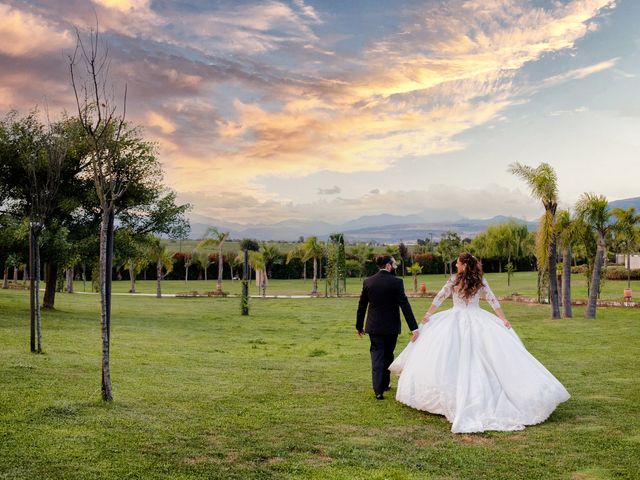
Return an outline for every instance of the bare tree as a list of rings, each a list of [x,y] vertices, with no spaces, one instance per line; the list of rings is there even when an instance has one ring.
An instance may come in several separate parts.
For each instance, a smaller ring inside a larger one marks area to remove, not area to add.
[[[123,173],[130,165],[123,165],[121,151],[127,131],[125,122],[127,89],[125,85],[122,103],[122,113],[118,115],[116,101],[109,74],[110,62],[108,48],[100,40],[98,23],[96,19],[96,28],[90,31],[88,45],[83,41],[80,32],[76,30],[77,41],[75,51],[69,58],[70,75],[77,106],[79,119],[86,134],[90,147],[90,173],[93,179],[101,211],[99,264],[99,286],[101,302],[102,356],[102,399],[109,401],[113,399],[109,363],[111,308],[111,275],[113,260],[113,237],[115,210],[117,202],[127,191],[127,175]]]

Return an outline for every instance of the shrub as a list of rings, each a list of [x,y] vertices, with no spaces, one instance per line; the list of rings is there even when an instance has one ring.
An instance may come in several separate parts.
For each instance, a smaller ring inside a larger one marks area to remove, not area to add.
[[[628,271],[625,267],[617,266],[610,266],[605,269],[604,274],[604,278],[608,280],[627,280]],[[631,280],[640,280],[640,269],[632,269],[630,273],[631,273]]]

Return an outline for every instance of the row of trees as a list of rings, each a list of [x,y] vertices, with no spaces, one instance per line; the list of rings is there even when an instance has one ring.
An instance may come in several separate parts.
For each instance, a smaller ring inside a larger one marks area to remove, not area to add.
[[[604,196],[586,192],[580,196],[572,212],[568,210],[558,210],[558,202],[559,194],[557,176],[550,164],[543,163],[536,167],[515,163],[510,166],[510,172],[526,181],[531,190],[532,196],[541,202],[544,208],[536,238],[535,251],[539,275],[538,288],[540,298],[543,291],[547,287],[552,319],[561,318],[560,303],[563,307],[563,316],[572,317],[571,300],[571,263],[575,250],[580,250],[587,262],[589,297],[585,314],[586,318],[595,318],[602,276],[602,270],[605,263],[607,248],[617,249],[627,255],[628,283],[630,287],[630,254],[640,246],[640,235],[639,231],[640,217],[633,207],[626,209],[610,209],[608,200]],[[560,302],[557,263],[559,249],[562,256],[562,302]]]

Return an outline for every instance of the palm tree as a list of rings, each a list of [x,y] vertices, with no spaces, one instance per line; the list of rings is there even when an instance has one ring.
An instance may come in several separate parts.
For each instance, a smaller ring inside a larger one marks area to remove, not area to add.
[[[160,244],[160,242],[157,238],[150,247],[149,250],[149,256],[151,260],[156,263],[157,287],[156,295],[159,299],[162,295],[161,290],[161,280],[173,270],[173,263],[172,256],[167,251],[165,246]],[[163,267],[166,272],[167,273],[163,274]]]
[[[558,244],[562,252],[562,262],[563,266],[562,279],[562,288],[561,286],[562,297],[563,317],[568,318],[572,318],[571,291],[571,264],[573,255],[572,248],[577,241],[578,231],[578,226],[577,222],[571,219],[571,213],[567,210],[561,210],[557,212],[557,221],[556,225],[558,238]]]
[[[294,259],[299,259],[303,265],[303,278],[306,282],[306,262],[302,262],[303,255],[303,244],[301,243],[294,247],[287,253],[285,262],[288,264]]]
[[[603,195],[597,195],[590,193],[584,193],[578,200],[575,207],[576,213],[585,224],[589,226],[596,237],[596,253],[593,265],[593,270],[589,292],[589,297],[585,317],[589,319],[595,318],[602,269],[604,262],[606,243],[606,236],[612,228],[612,226],[609,221],[611,216],[608,201]]]
[[[318,274],[319,260],[321,260],[324,255],[325,248],[322,243],[318,242],[317,237],[313,236],[307,238],[302,245],[302,261],[305,262],[309,260],[313,260],[313,285],[311,294],[313,295],[317,294],[318,290],[317,286],[318,282]]]
[[[416,262],[406,269],[408,272],[412,274],[413,280],[414,293],[417,293],[418,287],[418,283],[417,278],[418,274],[422,271],[422,266],[418,263]]]
[[[209,247],[217,248],[218,252],[218,268],[217,291],[218,293],[222,293],[223,285],[222,281],[223,275],[223,262],[224,258],[223,253],[223,245],[229,236],[229,232],[222,232],[213,226],[207,229],[203,238],[199,243],[197,248],[201,248],[205,249]]]
[[[265,269],[269,277],[273,276],[272,275],[272,266],[275,264],[280,264],[282,260],[282,255],[280,251],[276,245],[263,243],[262,248],[262,254],[264,261],[265,265]]]
[[[188,271],[190,267],[196,260],[196,258],[195,251],[192,252],[183,254],[183,258],[185,270],[185,286],[188,282]]]
[[[208,279],[208,268],[213,262],[213,257],[208,250],[201,248],[195,247],[197,248],[193,251],[193,255],[197,263],[200,264],[204,272],[204,276],[205,286]]]
[[[256,285],[264,298],[266,294],[266,290],[268,278],[267,273],[267,263],[264,252],[255,251],[251,251],[249,254],[249,260],[251,267],[255,270]]]
[[[237,255],[239,255],[235,252],[228,252],[226,256],[227,262],[229,266],[230,276],[231,280],[233,281],[235,277],[234,272],[234,268],[239,267],[242,265],[242,261],[237,259]]]
[[[614,208],[611,212],[617,219],[615,226],[615,230],[624,246],[624,252],[627,258],[628,288],[631,288],[630,278],[631,272],[631,252],[637,247],[639,239],[637,226],[640,222],[640,215],[636,214],[636,211],[634,207],[629,207],[628,209]]]
[[[540,225],[538,230],[536,254],[539,272],[543,272],[546,268],[549,276],[549,282],[551,313],[553,319],[560,318],[556,264],[557,251],[556,220],[556,212],[558,205],[558,190],[556,174],[552,166],[544,162],[535,168],[515,162],[510,165],[509,171],[526,182],[530,188],[532,196],[542,202],[545,212],[540,221]]]

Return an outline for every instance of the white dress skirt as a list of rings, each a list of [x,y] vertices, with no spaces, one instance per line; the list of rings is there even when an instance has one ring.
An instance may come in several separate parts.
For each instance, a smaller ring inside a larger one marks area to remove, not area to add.
[[[427,323],[421,325],[419,338],[407,346],[389,367],[392,372],[400,375],[397,386],[396,400],[416,409],[445,416],[452,424],[451,432],[466,433],[489,431],[514,431],[545,421],[559,404],[569,399],[570,395],[564,387],[545,367],[528,352],[513,329],[507,329],[499,317],[479,307],[479,299],[483,295],[494,309],[501,307],[484,279],[484,287],[467,302],[453,291],[455,277],[451,277],[433,301],[438,307],[449,295],[453,296],[454,308],[432,315]]]

